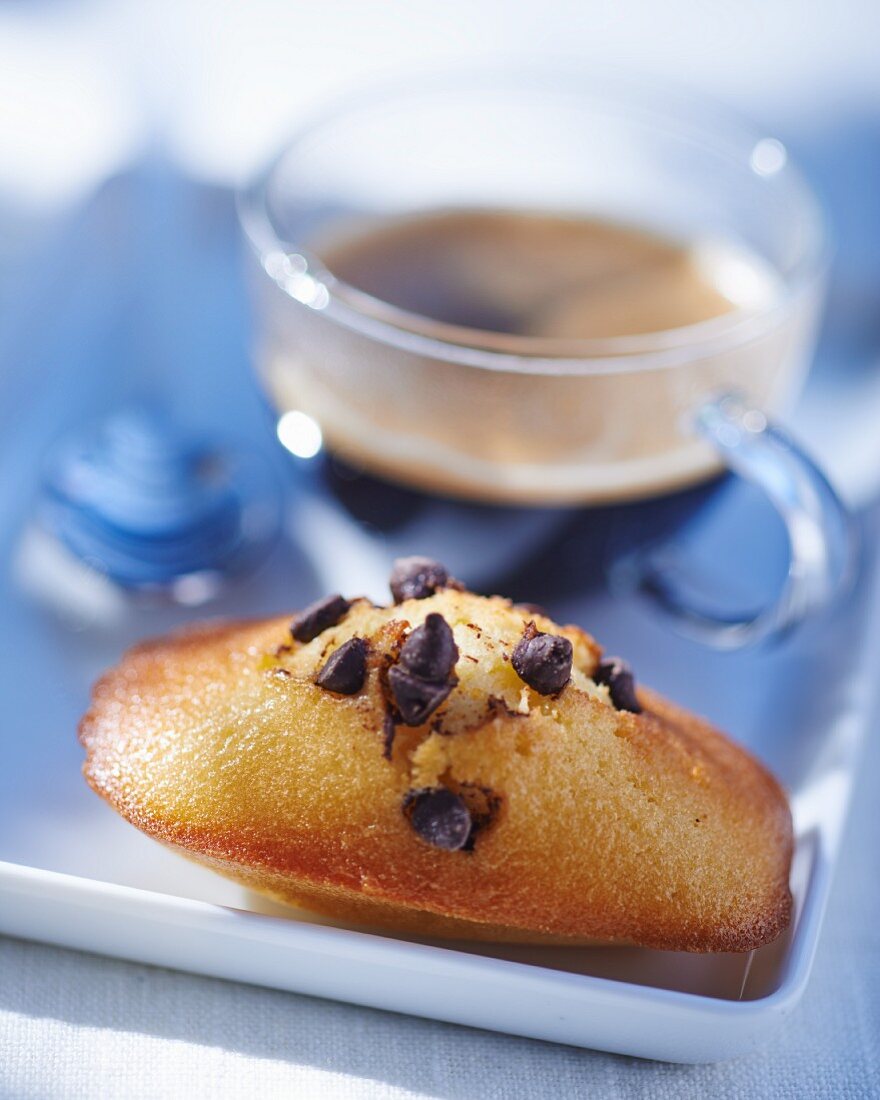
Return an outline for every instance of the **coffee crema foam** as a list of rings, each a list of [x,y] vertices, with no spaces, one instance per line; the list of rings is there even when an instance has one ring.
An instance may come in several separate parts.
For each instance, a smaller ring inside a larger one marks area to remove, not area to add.
[[[644,230],[603,221],[546,214],[485,211],[446,211],[336,229],[315,239],[310,247],[339,282],[338,295],[379,316],[392,316],[413,330],[474,346],[516,347],[503,337],[525,337],[530,342],[597,340],[656,333],[700,323],[736,310],[765,308],[777,292],[776,276],[755,258],[738,253],[731,245],[683,245]]]
[[[261,361],[264,379],[280,411],[299,409],[319,422],[327,445],[346,460],[389,479],[445,495],[523,504],[598,503],[656,495],[703,480],[720,469],[713,451],[689,432],[686,423],[705,399],[733,389],[771,413],[791,395],[803,375],[815,314],[815,296],[783,304],[781,280],[767,263],[730,241],[677,242],[646,230],[605,221],[506,211],[442,211],[366,223],[340,222],[309,243],[334,279],[332,294],[359,313],[440,342],[423,351],[376,337],[294,301],[273,283],[262,299],[265,323]],[[713,341],[704,355],[687,352],[721,319],[756,322],[748,340]],[[683,349],[672,365],[658,366],[629,353],[637,345]],[[454,346],[500,352],[489,369],[458,361]],[[583,357],[583,370],[572,369],[571,360]]]

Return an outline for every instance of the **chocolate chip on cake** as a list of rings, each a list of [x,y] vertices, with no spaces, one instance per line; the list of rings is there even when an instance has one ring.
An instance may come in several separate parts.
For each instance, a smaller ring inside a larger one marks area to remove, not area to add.
[[[295,640],[303,643],[311,641],[325,630],[338,624],[345,616],[352,604],[337,593],[316,601],[295,616],[290,625],[291,634]]]
[[[404,643],[400,652],[399,663],[408,671],[421,679],[436,682],[446,681],[458,659],[458,652],[451,629],[441,614],[431,613],[426,618],[423,624],[411,632]]]
[[[390,588],[396,604],[408,599],[422,599],[431,596],[440,588],[446,587],[449,581],[448,572],[442,564],[432,559],[416,556],[397,559],[394,563],[390,579]]]
[[[480,834],[492,824],[500,808],[502,800],[500,796],[488,787],[469,782],[458,783],[453,792],[458,794],[463,800],[470,815],[472,824],[470,835],[462,850],[467,851],[474,850],[476,840]]]
[[[412,790],[404,797],[403,810],[413,829],[423,841],[437,848],[453,851],[465,848],[471,835],[472,821],[470,813],[462,798],[445,787]]]
[[[354,695],[362,688],[366,674],[366,661],[368,646],[365,638],[353,637],[338,648],[329,658],[317,674],[315,682],[319,687],[332,692],[347,695]]]
[[[399,665],[395,665],[389,670],[388,677],[392,693],[403,723],[410,726],[420,726],[437,709],[450,693],[454,685],[454,681],[442,682],[427,681],[415,676]]]
[[[382,736],[383,734],[383,757],[388,760],[392,758],[394,742],[396,733],[396,723],[394,713],[389,709],[387,709],[383,721]]]
[[[447,697],[457,682],[453,670],[459,655],[451,629],[440,614],[430,613],[424,623],[410,634],[402,645],[397,663],[388,671],[388,683],[402,721],[409,726],[421,725]]]
[[[512,665],[522,680],[542,695],[553,695],[561,691],[570,680],[573,651],[571,642],[562,636],[542,633],[531,622],[526,625],[522,638],[512,653]]]
[[[636,694],[634,675],[629,665],[620,658],[610,657],[601,661],[593,677],[596,683],[606,685],[613,705],[617,710],[629,711],[637,714],[643,711]]]

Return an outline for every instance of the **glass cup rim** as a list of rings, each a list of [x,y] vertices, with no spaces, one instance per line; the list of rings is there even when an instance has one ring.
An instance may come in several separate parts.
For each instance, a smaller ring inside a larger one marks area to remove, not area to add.
[[[694,110],[694,90],[668,81],[593,69],[589,76],[568,68],[485,66],[475,69],[460,67],[370,83],[335,97],[313,112],[282,144],[255,178],[236,193],[236,206],[241,229],[265,274],[301,305],[321,313],[332,322],[375,341],[409,353],[476,369],[535,374],[600,374],[670,368],[752,343],[772,328],[802,295],[810,293],[825,280],[832,248],[827,222],[817,197],[784,145],[723,103],[700,93],[698,110]],[[771,185],[785,186],[809,228],[807,242],[773,304],[742,316],[734,312],[681,327],[631,336],[558,340],[532,337],[513,337],[517,350],[480,346],[417,331],[403,323],[412,316],[335,278],[303,242],[285,241],[276,232],[269,210],[269,187],[280,164],[331,123],[407,98],[464,91],[498,91],[506,87],[519,93],[531,87],[540,93],[568,94],[622,114],[628,121],[649,120],[680,137],[685,136],[744,167],[763,142],[775,147],[783,155],[780,167],[768,175],[753,169]],[[359,299],[373,309],[357,308]]]

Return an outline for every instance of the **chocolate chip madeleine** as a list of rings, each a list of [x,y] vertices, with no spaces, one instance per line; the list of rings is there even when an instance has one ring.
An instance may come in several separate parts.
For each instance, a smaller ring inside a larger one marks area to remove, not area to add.
[[[287,619],[207,626],[139,646],[99,682],[80,730],[87,782],[132,824],[183,853],[254,889],[338,919],[425,935],[525,942],[616,942],[679,950],[750,950],[773,939],[790,920],[791,816],[779,785],[757,761],[702,720],[639,686],[622,660],[604,659],[597,643],[578,627],[557,625],[534,608],[463,591],[437,563],[408,558],[394,568],[395,603],[387,608],[334,595]]]

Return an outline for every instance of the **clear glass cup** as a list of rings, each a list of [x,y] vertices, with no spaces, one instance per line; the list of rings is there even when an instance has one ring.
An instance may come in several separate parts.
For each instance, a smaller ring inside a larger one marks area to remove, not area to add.
[[[850,523],[823,476],[770,420],[796,397],[808,369],[822,296],[828,249],[822,211],[782,145],[713,105],[664,89],[548,72],[458,74],[362,93],[317,119],[290,142],[242,198],[239,210],[252,257],[258,321],[256,360],[262,382],[281,419],[279,435],[293,453],[304,455],[320,447],[381,478],[435,495],[519,508],[608,505],[660,496],[706,481],[726,466],[763,485],[787,523],[792,554],[788,583],[776,603],[756,614],[720,623],[685,606],[679,588],[644,559],[635,570],[642,588],[709,641],[732,646],[784,629],[822,604],[840,584],[851,558]],[[327,228],[423,211],[458,208],[545,211],[632,224],[706,248],[734,244],[760,265],[747,270],[730,264],[725,277],[747,279],[764,272],[764,289],[751,306],[709,320],[663,332],[598,340],[428,332],[411,316],[343,283],[309,249]]]

